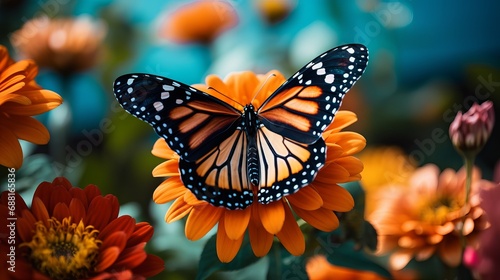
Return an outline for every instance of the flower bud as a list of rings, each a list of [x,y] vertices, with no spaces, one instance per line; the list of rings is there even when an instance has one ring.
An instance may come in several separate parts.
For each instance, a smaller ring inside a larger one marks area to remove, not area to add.
[[[492,101],[487,101],[480,105],[474,103],[470,109],[466,113],[459,112],[450,126],[449,131],[450,137],[455,148],[462,152],[477,152],[482,149],[482,148],[490,136],[494,125],[494,116],[495,118]]]

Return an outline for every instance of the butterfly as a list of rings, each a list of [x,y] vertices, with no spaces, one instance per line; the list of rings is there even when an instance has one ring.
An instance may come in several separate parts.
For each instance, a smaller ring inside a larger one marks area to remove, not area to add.
[[[128,74],[118,77],[114,83],[114,93],[121,106],[129,113],[153,126],[157,134],[164,138],[169,147],[179,155],[179,171],[182,182],[199,200],[204,200],[215,206],[221,206],[230,209],[243,209],[252,204],[255,198],[262,204],[267,204],[294,193],[312,182],[326,161],[326,144],[321,135],[332,122],[345,94],[363,74],[368,62],[368,49],[361,44],[350,44],[334,48],[318,56],[289,78],[256,108],[251,104],[236,106],[175,80],[149,74]]]

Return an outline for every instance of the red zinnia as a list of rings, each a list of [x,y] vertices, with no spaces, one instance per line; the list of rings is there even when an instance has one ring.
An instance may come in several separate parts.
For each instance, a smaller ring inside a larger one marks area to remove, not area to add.
[[[102,196],[96,185],[89,185],[83,189],[73,187],[67,179],[61,177],[55,179],[52,183],[46,182],[41,183],[36,190],[30,208],[14,190],[4,191],[1,196],[0,213],[2,220],[11,222],[13,226],[0,228],[0,246],[1,252],[14,252],[15,256],[14,269],[1,269],[0,279],[145,279],[161,272],[164,268],[164,261],[158,257],[145,252],[144,247],[153,234],[153,227],[144,222],[136,223],[135,219],[126,215],[118,217],[119,203],[116,197],[112,195]],[[2,253],[0,260],[3,264],[9,264],[10,257],[6,254]]]

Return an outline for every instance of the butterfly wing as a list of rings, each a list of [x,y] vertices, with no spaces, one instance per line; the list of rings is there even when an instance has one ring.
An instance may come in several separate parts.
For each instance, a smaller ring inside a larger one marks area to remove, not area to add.
[[[321,134],[331,124],[345,94],[354,84],[365,70],[368,60],[368,51],[363,45],[353,44],[338,47],[330,50],[317,57],[297,72],[275,91],[258,109],[258,117],[262,124],[258,132],[259,154],[261,169],[258,199],[259,203],[269,203],[296,192],[313,181],[319,169],[324,165],[326,158],[326,146]]]
[[[321,138],[312,144],[305,144],[287,138],[280,134],[276,133],[265,127],[261,127],[257,133],[257,147],[259,152],[260,168],[260,175],[258,197],[258,203],[266,204],[280,199],[283,197],[294,193],[304,186],[309,184],[314,178],[318,170],[324,165],[326,158],[326,148],[324,140]]]
[[[368,51],[365,46],[358,44],[351,44],[334,48],[317,57],[297,72],[275,91],[258,109],[260,121],[272,131],[290,139],[303,143],[311,144],[318,140],[328,125],[332,122],[345,94],[354,84],[365,70],[368,60]]]
[[[243,209],[250,205],[253,201],[253,193],[250,188],[249,179],[247,173],[247,148],[248,142],[247,135],[242,129],[236,129],[232,134],[198,160],[192,162],[182,161],[179,162],[179,167],[184,185],[193,192],[198,199],[206,201],[215,206],[221,206],[231,209]]]
[[[179,166],[180,175],[184,185],[191,190],[198,199],[206,201],[216,206],[223,206],[233,209],[242,209],[253,202],[253,193],[249,190],[248,179],[246,175],[247,137],[241,126],[241,112],[224,102],[192,87],[163,77],[146,74],[130,74],[119,77],[115,82],[114,87],[115,96],[126,111],[151,125],[159,135],[165,139],[170,148],[180,155]]]
[[[129,74],[119,77],[114,84],[114,93],[122,107],[129,113],[151,125],[159,135],[165,139],[170,148],[180,155],[184,161],[194,161],[200,158],[219,144],[221,139],[225,139],[233,133],[238,125],[238,121],[241,117],[241,112],[226,103],[192,87],[170,79],[158,76],[146,74]]]

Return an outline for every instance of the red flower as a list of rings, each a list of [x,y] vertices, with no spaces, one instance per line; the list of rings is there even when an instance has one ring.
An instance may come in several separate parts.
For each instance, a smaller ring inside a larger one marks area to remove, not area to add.
[[[144,222],[136,223],[135,219],[126,215],[118,217],[119,203],[116,197],[112,195],[102,196],[97,186],[89,185],[83,189],[73,187],[67,179],[61,177],[55,179],[52,183],[46,182],[41,183],[36,190],[30,208],[17,193],[8,191],[2,193],[0,202],[0,216],[3,221],[9,220],[13,226],[0,228],[0,252],[15,252],[15,272],[5,269],[0,270],[0,279],[143,279],[160,273],[164,268],[163,259],[145,252],[144,247],[153,234],[153,227]],[[0,257],[2,266],[8,262],[10,257],[3,253]]]

